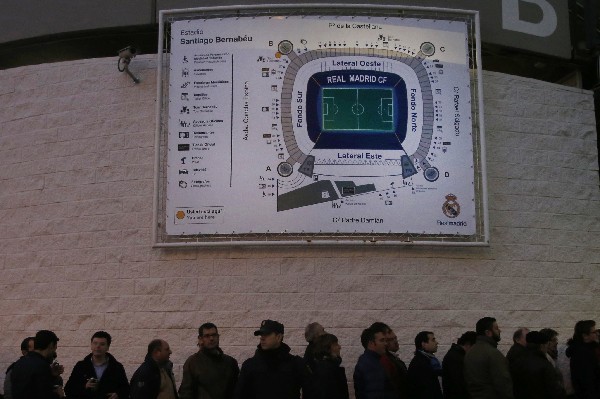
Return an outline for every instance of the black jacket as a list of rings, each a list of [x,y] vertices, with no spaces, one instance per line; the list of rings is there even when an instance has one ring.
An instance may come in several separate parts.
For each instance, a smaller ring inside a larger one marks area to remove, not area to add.
[[[420,351],[417,351],[409,365],[408,370],[409,397],[415,399],[442,399],[443,395],[438,378],[441,374],[441,370],[437,371],[433,369],[430,359]]]
[[[159,366],[150,355],[146,355],[145,360],[135,372],[132,377],[130,384],[130,399],[156,399],[160,392],[161,380],[161,374]],[[172,368],[172,363],[169,363],[165,368],[169,377],[173,392],[175,397],[178,398]]]
[[[526,353],[526,348],[520,344],[516,343],[514,343],[509,350],[506,355],[506,359],[508,360],[510,366],[511,365],[512,365],[518,358]]]
[[[55,378],[52,374],[50,367],[50,361],[37,352],[33,351],[24,356],[14,363],[11,372],[11,378],[12,394],[14,399],[55,399],[60,397],[54,391],[54,384]]]
[[[387,351],[386,355],[390,360],[393,364],[395,368],[395,375],[390,376],[391,379],[398,393],[398,398],[401,399],[409,398],[408,387],[407,366],[400,358],[393,353]]]
[[[452,344],[452,346],[444,357],[442,363],[442,381],[444,398],[449,399],[469,399],[470,397],[468,393],[464,376],[464,360],[466,353],[464,349],[459,344]]]
[[[560,383],[558,375],[553,365],[549,362],[544,353],[534,346],[529,346],[510,366],[515,399],[563,399],[567,396]]]
[[[290,354],[290,347],[283,342],[279,348],[272,350],[262,350],[259,345],[254,356],[246,360],[242,365],[235,393],[235,399],[300,399],[300,391],[305,383],[307,372],[302,358]]]
[[[303,399],[348,399],[349,395],[347,379],[344,368],[340,367],[341,359],[325,358],[320,360],[313,360],[310,374],[303,393]]]
[[[114,392],[118,394],[119,399],[125,399],[129,397],[129,383],[123,365],[116,360],[111,354],[107,353],[108,359],[108,365],[100,380],[99,378],[97,389],[93,390],[85,388],[86,383],[89,378],[98,378],[91,360],[92,354],[88,355],[82,360],[77,362],[65,386],[65,393],[68,399],[106,399],[106,394]]]
[[[578,399],[600,399],[600,366],[595,353],[598,344],[593,342],[589,343],[576,342],[570,341],[567,349],[566,354],[570,359],[571,381],[575,394]]]

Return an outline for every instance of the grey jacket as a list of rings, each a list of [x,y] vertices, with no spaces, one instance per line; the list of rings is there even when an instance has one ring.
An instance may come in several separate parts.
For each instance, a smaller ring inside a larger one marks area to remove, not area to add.
[[[472,399],[513,399],[513,387],[508,362],[502,354],[497,348],[497,344],[492,338],[485,336],[478,336],[476,343],[465,355],[464,366],[465,379],[467,384],[467,388]]]

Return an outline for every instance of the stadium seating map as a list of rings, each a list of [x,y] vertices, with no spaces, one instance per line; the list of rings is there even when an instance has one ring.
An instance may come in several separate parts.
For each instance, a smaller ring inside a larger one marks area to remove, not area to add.
[[[473,235],[476,229],[473,119],[467,23],[463,20],[401,17],[333,16],[297,16],[178,19],[171,24],[168,73],[167,172],[166,233],[172,235],[251,233],[400,233]]]

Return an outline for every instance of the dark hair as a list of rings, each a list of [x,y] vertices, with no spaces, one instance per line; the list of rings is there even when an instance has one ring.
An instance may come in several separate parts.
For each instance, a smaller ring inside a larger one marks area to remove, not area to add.
[[[59,339],[54,332],[47,330],[41,330],[36,333],[34,340],[34,350],[43,350],[48,348],[52,343],[57,344]]]
[[[391,328],[386,324],[382,322],[374,322],[369,328],[373,330],[375,333],[380,332],[387,334],[390,332],[391,332]]]
[[[477,335],[485,335],[485,331],[490,330],[490,332],[493,328],[493,323],[496,322],[496,319],[492,317],[484,317],[477,321],[476,326],[476,331]]]
[[[572,338],[568,340],[567,344],[569,345],[574,342],[583,343],[583,334],[589,334],[591,330],[595,327],[596,323],[594,320],[583,320],[577,322],[574,328],[574,333]]]
[[[370,328],[366,328],[368,329],[364,329],[362,333],[360,338],[363,348],[367,349],[368,343],[374,341],[375,337],[375,332]]]
[[[107,347],[108,345],[110,347],[112,340],[112,338],[110,334],[105,331],[98,331],[94,333],[90,341],[93,341],[94,338],[97,338],[106,339],[107,343]]]
[[[422,348],[422,343],[426,343],[429,342],[429,334],[433,335],[435,333],[428,331],[421,331],[416,335],[415,340],[415,346],[417,350],[421,350]]]
[[[159,350],[161,349],[163,344],[163,340],[159,339],[153,339],[148,345],[148,355],[152,355],[153,354],[155,350]]]
[[[469,345],[474,345],[476,341],[477,335],[478,334],[474,331],[468,331],[464,333],[463,333],[459,339],[457,340],[457,344],[463,346],[468,344]]]
[[[338,338],[334,335],[329,333],[324,334],[316,337],[313,341],[314,346],[312,351],[314,358],[320,360],[331,355],[331,349],[332,345],[338,342]]]
[[[550,328],[543,328],[545,329],[541,329],[539,332],[547,336],[549,340],[552,340],[553,338],[558,336],[559,334],[557,331]]]
[[[33,340],[35,344],[35,337],[28,337],[24,339],[21,344],[21,350],[24,351],[28,351],[29,349],[29,341]]]
[[[216,325],[210,322],[208,322],[201,325],[198,330],[198,335],[200,338],[203,334],[204,329],[205,330],[214,329],[218,330]]]

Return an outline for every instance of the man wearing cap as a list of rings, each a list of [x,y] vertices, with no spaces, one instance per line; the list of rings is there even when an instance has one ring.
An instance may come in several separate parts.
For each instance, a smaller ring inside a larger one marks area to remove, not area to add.
[[[235,399],[299,399],[301,390],[305,381],[306,371],[303,360],[299,357],[290,354],[290,347],[283,342],[284,332],[284,325],[274,320],[263,320],[259,329],[254,332],[254,336],[260,336],[260,341],[254,356],[246,360],[242,365],[236,389]]]
[[[549,340],[548,336],[537,331],[532,331],[526,334],[526,351],[521,355],[510,365],[513,382],[514,392],[515,399],[564,399],[566,394],[561,384],[558,376],[552,364],[547,360],[546,355]]]

